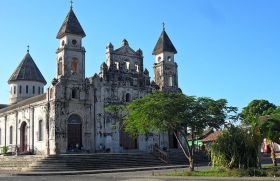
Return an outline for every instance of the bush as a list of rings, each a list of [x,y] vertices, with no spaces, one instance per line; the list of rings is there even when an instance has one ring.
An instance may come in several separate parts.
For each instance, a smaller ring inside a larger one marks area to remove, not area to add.
[[[211,147],[210,152],[211,150],[211,162],[214,167],[220,167],[230,169],[239,168],[245,168],[245,169],[253,167],[257,167],[258,159],[257,161],[258,155],[258,146],[255,140],[256,136],[247,132],[249,131],[238,127],[231,126],[231,127],[223,131],[221,136],[217,140]]]
[[[9,146],[3,146],[1,152],[2,150],[2,154],[7,154],[9,148],[7,147]]]

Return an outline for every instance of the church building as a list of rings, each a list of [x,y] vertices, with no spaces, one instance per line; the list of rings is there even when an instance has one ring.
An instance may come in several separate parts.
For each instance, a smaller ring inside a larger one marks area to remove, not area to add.
[[[8,147],[10,152],[30,152],[43,155],[58,154],[77,151],[98,152],[106,151],[116,153],[131,150],[151,151],[153,145],[157,144],[162,148],[173,148],[178,146],[172,135],[165,133],[152,133],[147,136],[140,136],[135,139],[130,137],[116,122],[105,110],[105,106],[112,103],[127,103],[135,99],[145,96],[155,90],[168,91],[179,91],[177,65],[175,58],[176,50],[164,28],[158,40],[152,53],[155,57],[154,70],[154,80],[150,81],[150,72],[143,67],[143,53],[141,49],[135,50],[129,46],[128,40],[124,39],[119,47],[115,48],[113,44],[109,43],[106,48],[106,58],[100,67],[100,72],[95,74],[91,77],[85,77],[85,54],[86,50],[82,43],[86,35],[71,6],[71,8],[56,36],[59,46],[56,52],[56,75],[48,88],[44,87],[47,83],[28,50],[26,54],[8,81],[10,89],[9,105],[0,105],[0,147]]]

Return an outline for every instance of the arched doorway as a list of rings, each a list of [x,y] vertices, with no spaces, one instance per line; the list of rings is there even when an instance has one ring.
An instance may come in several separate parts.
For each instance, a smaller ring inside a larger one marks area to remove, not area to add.
[[[28,123],[24,122],[21,124],[20,131],[20,151],[22,152],[26,152],[27,150],[27,124]]]
[[[68,129],[68,150],[74,150],[81,149],[82,145],[82,122],[80,116],[73,114],[75,115],[71,115],[68,120],[67,131]]]
[[[124,148],[123,149],[127,150],[132,149],[138,149],[138,145],[137,138],[134,138],[129,135],[129,134],[124,131],[124,129],[121,129],[120,134],[120,146]]]

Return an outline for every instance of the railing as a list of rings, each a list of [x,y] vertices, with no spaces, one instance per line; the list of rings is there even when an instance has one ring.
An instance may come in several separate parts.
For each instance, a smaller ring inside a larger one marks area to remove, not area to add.
[[[166,163],[168,163],[168,153],[162,150],[156,145],[155,144],[152,148],[152,153],[156,156],[161,160]]]

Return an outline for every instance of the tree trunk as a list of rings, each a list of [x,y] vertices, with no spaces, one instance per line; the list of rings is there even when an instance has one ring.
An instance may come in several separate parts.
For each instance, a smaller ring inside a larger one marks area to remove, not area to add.
[[[272,142],[270,143],[271,151],[271,157],[273,165],[273,166],[277,166],[276,153],[275,154],[274,142]]]
[[[189,162],[189,171],[192,171],[190,172],[194,171],[194,161],[193,156],[191,156],[188,158]]]
[[[177,135],[175,131],[174,133],[173,133],[176,139],[179,144],[179,145],[181,148],[185,156],[189,161],[190,166],[189,164],[190,171],[193,171],[194,170],[193,159],[193,155],[191,151],[189,149],[189,156],[186,152],[186,151]]]
[[[259,169],[261,169],[261,165],[262,155],[261,150],[261,146],[258,146],[258,156],[257,161],[258,161],[257,165]]]

